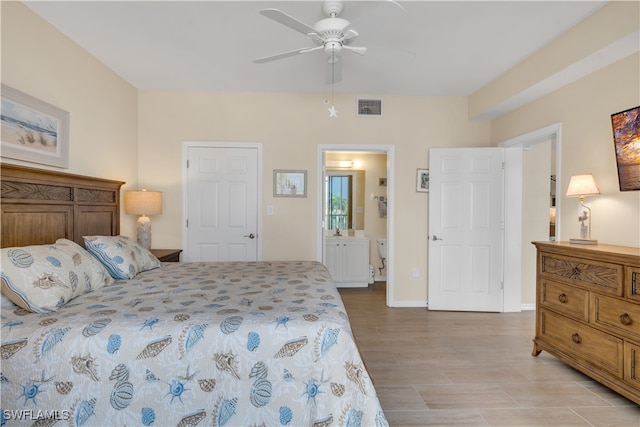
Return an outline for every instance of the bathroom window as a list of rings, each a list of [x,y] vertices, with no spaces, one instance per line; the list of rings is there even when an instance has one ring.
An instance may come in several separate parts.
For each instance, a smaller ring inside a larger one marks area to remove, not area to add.
[[[352,189],[352,181],[353,177],[350,175],[331,175],[327,177],[327,186],[328,192],[326,218],[327,229],[333,229],[339,228],[340,230],[351,228],[352,220],[352,197],[351,193]]]

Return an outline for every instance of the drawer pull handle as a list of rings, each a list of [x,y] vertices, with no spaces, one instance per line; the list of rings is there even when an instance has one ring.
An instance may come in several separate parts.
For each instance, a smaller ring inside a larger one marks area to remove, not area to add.
[[[578,333],[574,333],[572,336],[572,341],[577,344],[580,344],[582,340]]]
[[[621,315],[620,316],[619,318],[621,323],[626,326],[630,325],[632,322],[632,320],[630,316],[626,313],[625,313]]]
[[[568,298],[566,294],[562,293],[563,294],[560,294],[558,298],[560,302],[564,304],[568,302]]]

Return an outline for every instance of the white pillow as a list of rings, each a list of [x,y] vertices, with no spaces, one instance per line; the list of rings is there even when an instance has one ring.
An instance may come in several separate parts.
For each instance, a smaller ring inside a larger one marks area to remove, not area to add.
[[[2,292],[11,301],[21,307],[32,312],[43,313],[54,311],[73,298],[108,284],[115,282],[108,272],[99,262],[80,246],[68,239],[60,239],[51,245],[38,245],[21,247],[3,248],[1,252],[0,263],[1,267],[0,284]]]
[[[156,268],[161,266],[161,262],[149,251],[141,246],[133,240],[125,236],[83,236],[87,250],[101,262],[107,269],[113,278],[118,279],[132,279],[139,273]]]

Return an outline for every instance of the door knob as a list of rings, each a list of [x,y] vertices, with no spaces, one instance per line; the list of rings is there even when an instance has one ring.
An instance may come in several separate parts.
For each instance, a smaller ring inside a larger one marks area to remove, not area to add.
[[[431,239],[432,241],[443,240],[443,239],[438,237],[435,235],[433,235]]]
[[[245,235],[242,237],[247,237],[251,239],[254,239],[255,238],[255,234],[253,233],[248,234],[250,235]]]

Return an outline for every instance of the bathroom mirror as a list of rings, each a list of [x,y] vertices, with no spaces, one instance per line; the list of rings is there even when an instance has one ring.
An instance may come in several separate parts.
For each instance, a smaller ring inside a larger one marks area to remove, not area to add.
[[[365,174],[365,170],[355,170],[333,169],[328,168],[325,179],[325,196],[326,200],[325,221],[325,227],[330,230],[338,228],[342,230],[347,229],[353,229],[362,230],[365,228],[364,219],[364,194]]]

